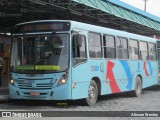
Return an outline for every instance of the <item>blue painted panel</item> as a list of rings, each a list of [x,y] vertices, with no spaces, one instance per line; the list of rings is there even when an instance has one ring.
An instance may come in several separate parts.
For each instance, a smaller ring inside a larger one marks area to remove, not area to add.
[[[76,84],[76,86],[74,89],[72,86],[72,98],[75,99],[86,98],[88,96],[88,92],[90,81],[93,79],[91,78],[98,77],[101,81],[103,78],[103,70],[102,66],[103,60],[89,60],[85,63],[83,63],[79,65],[72,68],[72,85],[75,84]]]
[[[71,79],[70,74],[67,81],[66,84],[62,85],[59,86],[58,83],[61,77],[64,73],[60,73],[46,74],[38,74],[32,75],[22,74],[12,73],[12,78],[15,80],[14,85],[9,84],[9,88],[10,96],[12,99],[33,99],[50,100],[62,100],[71,99]],[[40,95],[35,96],[31,96],[30,93],[32,92],[36,92],[40,94]],[[19,95],[17,93],[18,91]],[[51,93],[52,92],[54,93]]]

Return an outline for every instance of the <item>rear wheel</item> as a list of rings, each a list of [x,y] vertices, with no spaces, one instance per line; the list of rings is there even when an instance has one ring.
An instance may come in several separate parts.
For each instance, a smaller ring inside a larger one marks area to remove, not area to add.
[[[135,90],[133,92],[133,96],[136,97],[137,97],[141,96],[142,90],[142,81],[140,77],[138,75],[136,79]]]
[[[97,102],[98,94],[98,88],[96,82],[93,80],[91,80],[90,85],[88,91],[88,97],[86,99],[87,104],[90,106],[96,105],[94,104]]]

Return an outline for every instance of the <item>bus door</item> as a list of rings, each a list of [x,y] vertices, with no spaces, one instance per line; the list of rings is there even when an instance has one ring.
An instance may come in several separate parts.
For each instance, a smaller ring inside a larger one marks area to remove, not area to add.
[[[75,30],[77,31],[73,32],[72,37],[72,50],[71,54],[72,64],[72,99],[84,98],[89,93],[85,92],[85,87],[87,90],[88,88],[88,87],[85,83],[85,82],[88,78],[86,77],[90,75],[87,75],[89,67],[88,69],[87,64],[87,32],[85,31]],[[83,89],[84,91],[82,91]]]

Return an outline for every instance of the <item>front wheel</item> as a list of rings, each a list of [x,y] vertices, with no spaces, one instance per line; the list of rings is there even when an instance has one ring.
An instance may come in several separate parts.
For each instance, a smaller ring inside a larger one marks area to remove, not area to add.
[[[135,90],[133,92],[133,96],[136,97],[137,97],[141,96],[142,90],[142,81],[140,77],[138,75],[136,79]]]
[[[93,80],[91,80],[90,85],[88,91],[88,97],[86,99],[87,104],[90,106],[96,105],[94,104],[97,102],[98,94],[98,88],[96,82]]]

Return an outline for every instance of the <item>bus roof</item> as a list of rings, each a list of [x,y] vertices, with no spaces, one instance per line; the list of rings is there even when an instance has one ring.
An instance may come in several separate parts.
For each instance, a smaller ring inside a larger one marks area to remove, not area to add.
[[[137,40],[143,41],[156,43],[157,39],[150,37],[145,36],[131,33],[124,31],[117,30],[103,27],[92,25],[84,23],[72,21],[72,27],[73,29],[76,28],[74,29],[78,28],[76,29],[86,30],[88,31],[100,33],[110,35],[122,37],[124,37]]]
[[[32,23],[45,22],[71,22],[71,30],[74,29],[78,29],[87,31],[96,32],[98,33],[111,35],[115,36],[124,37],[132,39],[139,40],[143,41],[156,43],[157,41],[157,39],[150,37],[140,35],[131,33],[124,31],[117,30],[109,28],[98,26],[85,23],[75,21],[69,20],[38,20],[36,21],[31,21],[17,24],[16,26],[26,24]]]

